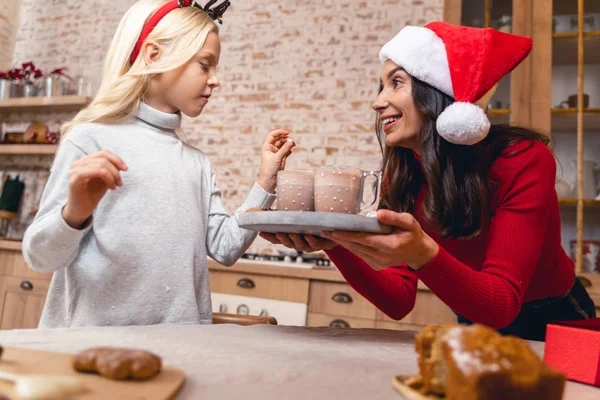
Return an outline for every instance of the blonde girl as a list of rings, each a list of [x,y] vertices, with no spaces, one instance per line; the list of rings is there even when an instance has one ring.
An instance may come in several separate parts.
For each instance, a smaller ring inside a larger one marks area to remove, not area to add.
[[[183,114],[193,118],[200,114],[219,84],[217,73],[220,51],[218,28],[213,20],[221,17],[229,1],[141,0],[131,7],[121,21],[110,46],[99,91],[92,103],[61,129],[63,136],[39,210],[23,241],[23,253],[28,264],[35,270],[54,274],[40,324],[44,328],[109,325],[189,324],[210,323],[212,319],[207,255],[225,265],[232,265],[255,239],[256,234],[238,227],[236,216],[230,216],[223,207],[214,172],[206,155],[180,140],[177,134]],[[257,181],[235,215],[253,207],[268,207],[273,202],[277,171],[282,170],[294,144],[283,129],[269,134],[262,148],[261,162]]]

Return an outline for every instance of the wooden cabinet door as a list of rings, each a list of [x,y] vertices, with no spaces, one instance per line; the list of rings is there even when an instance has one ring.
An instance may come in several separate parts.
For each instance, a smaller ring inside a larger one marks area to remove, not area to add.
[[[0,329],[30,329],[37,328],[45,302],[49,284],[48,280],[33,279],[10,276],[1,276],[0,291]]]

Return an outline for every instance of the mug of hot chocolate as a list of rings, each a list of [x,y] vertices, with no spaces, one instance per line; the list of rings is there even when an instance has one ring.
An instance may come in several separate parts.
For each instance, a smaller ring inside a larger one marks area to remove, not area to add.
[[[372,171],[368,172],[357,168],[344,166],[324,166],[316,169],[314,176],[314,191],[315,211],[320,212],[329,212],[349,214],[358,214],[361,210],[361,205],[368,207],[374,204],[379,197],[381,171]],[[375,180],[373,184],[374,192],[373,201],[368,203],[363,202],[363,196],[365,185],[367,178],[372,176]]]
[[[277,177],[277,211],[314,211],[314,195],[313,191],[314,183],[314,172],[306,170],[283,170],[278,172]]]

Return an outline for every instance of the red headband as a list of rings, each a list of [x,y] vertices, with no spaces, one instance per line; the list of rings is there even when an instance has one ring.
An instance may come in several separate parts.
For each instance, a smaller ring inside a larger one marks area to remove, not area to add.
[[[219,19],[219,20],[230,4],[229,0],[222,2],[214,9],[209,8],[219,2],[216,0],[210,0],[203,9],[195,0],[171,0],[160,8],[153,14],[145,25],[138,39],[131,55],[130,63],[131,61],[132,65],[140,53],[142,45],[149,35],[160,21],[170,12],[178,8],[188,7],[192,6],[203,10],[213,19]]]

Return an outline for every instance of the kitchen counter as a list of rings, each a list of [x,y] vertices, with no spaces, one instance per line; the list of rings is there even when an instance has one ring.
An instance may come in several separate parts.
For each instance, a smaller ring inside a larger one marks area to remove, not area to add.
[[[324,281],[346,283],[345,279],[335,266],[327,267],[305,267],[295,265],[295,263],[275,263],[263,261],[253,261],[242,259],[238,260],[232,267],[226,267],[209,258],[208,263],[209,270],[214,271],[224,271],[263,275]],[[418,290],[430,290],[425,284],[419,280],[418,285]]]
[[[402,374],[414,374],[417,370],[416,355],[414,351],[414,332],[381,330],[292,327],[260,325],[245,327],[233,325],[214,325],[198,326],[163,325],[144,327],[106,327],[73,329],[0,331],[1,345],[71,353],[93,346],[124,346],[148,349],[162,356],[165,364],[179,367],[187,373],[186,382],[176,399],[346,399],[402,399],[391,386],[392,376]],[[600,398],[600,389],[568,381],[564,399],[590,400]],[[543,353],[543,343],[531,343],[537,353]]]
[[[208,265],[210,270],[219,271],[226,271],[285,277],[309,279],[336,282],[346,282],[342,275],[335,266],[310,268],[306,267],[299,267],[293,263],[278,263],[255,261],[241,259],[230,267],[226,267],[209,258]],[[600,274],[582,274],[593,282],[593,286],[586,288],[597,307],[600,306]],[[418,284],[418,290],[429,290],[429,288],[419,279]]]

